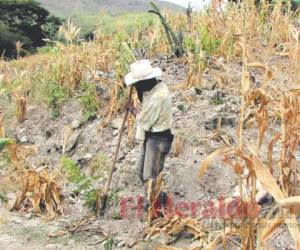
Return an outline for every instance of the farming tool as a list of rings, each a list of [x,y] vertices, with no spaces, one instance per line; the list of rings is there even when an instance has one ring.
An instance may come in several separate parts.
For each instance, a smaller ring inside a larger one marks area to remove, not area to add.
[[[100,202],[100,206],[99,208],[100,212],[100,216],[104,216],[107,204],[108,194],[112,180],[113,175],[117,169],[116,168],[116,164],[118,157],[118,155],[122,139],[125,129],[126,122],[129,114],[129,110],[127,107],[125,114],[122,124],[121,128],[120,128],[118,141],[114,157],[113,163],[111,168],[109,177],[103,193],[104,194],[101,194]],[[129,92],[128,103],[128,107],[131,103],[132,99],[133,86],[131,86]]]

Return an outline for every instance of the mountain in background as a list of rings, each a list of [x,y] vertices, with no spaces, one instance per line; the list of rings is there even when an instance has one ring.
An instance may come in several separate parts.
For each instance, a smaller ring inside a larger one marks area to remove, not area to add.
[[[104,11],[112,15],[115,15],[128,12],[147,11],[149,8],[150,0],[36,0],[41,3],[41,5],[47,9],[53,14],[64,17],[75,15],[90,14],[95,14]],[[169,3],[165,1],[153,0],[153,2],[163,8],[174,10],[182,10],[182,7],[172,3]]]

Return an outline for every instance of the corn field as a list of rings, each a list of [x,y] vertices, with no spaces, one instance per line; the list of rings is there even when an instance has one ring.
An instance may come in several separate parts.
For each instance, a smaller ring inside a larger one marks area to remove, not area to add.
[[[232,94],[240,99],[239,121],[236,127],[235,142],[224,140],[223,146],[206,156],[199,167],[199,178],[205,178],[211,164],[217,158],[234,171],[241,203],[242,210],[250,206],[252,210],[257,209],[256,202],[260,192],[265,192],[275,199],[275,203],[271,210],[262,217],[245,216],[237,220],[233,218],[222,218],[224,225],[222,232],[210,232],[202,226],[201,219],[184,218],[177,215],[173,217],[154,220],[151,208],[147,218],[148,226],[144,239],[149,240],[160,234],[173,236],[188,230],[203,247],[194,249],[229,249],[232,242],[240,249],[268,249],[266,243],[283,223],[297,225],[288,229],[296,249],[300,250],[300,231],[297,221],[300,209],[299,169],[300,111],[300,20],[299,11],[293,12],[281,1],[271,4],[263,0],[258,8],[253,1],[247,0],[237,4],[231,2],[222,10],[213,5],[205,12],[175,13],[165,11],[161,13],[176,35],[182,33],[182,56],[176,59],[170,43],[170,38],[159,18],[151,26],[144,28],[138,27],[131,35],[121,31],[108,35],[102,33],[100,25],[94,33],[94,39],[90,41],[80,41],[80,29],[70,19],[60,28],[58,41],[49,41],[49,51],[10,61],[0,60],[0,96],[10,104],[6,105],[0,99],[0,139],[6,137],[7,121],[14,119],[19,125],[26,121],[29,108],[34,105],[46,105],[55,117],[59,116],[59,108],[61,103],[68,98],[72,98],[82,91],[84,83],[89,82],[103,85],[109,92],[109,99],[104,99],[94,94],[88,94],[86,103],[95,102],[92,112],[105,118],[99,129],[101,133],[117,115],[123,112],[128,93],[123,83],[123,78],[129,71],[129,65],[137,59],[148,58],[154,59],[166,55],[171,55],[177,63],[185,67],[186,78],[176,86],[182,92],[191,88],[206,89],[204,78],[206,69],[213,65],[221,69],[220,74],[216,76],[216,88]],[[58,183],[55,173],[33,171],[26,160],[30,155],[38,154],[38,150],[30,146],[20,145],[12,139],[5,147],[0,144],[0,149],[9,154],[11,166],[8,176],[15,170],[21,183],[18,197],[12,209],[20,211],[33,211],[37,214],[45,213],[51,220],[64,213],[62,189]],[[185,142],[184,135],[179,135],[175,142],[175,156],[180,158]],[[134,117],[130,116],[127,126],[130,145],[133,146],[134,130]],[[66,150],[66,145],[71,128],[62,128],[63,154]],[[242,70],[233,75],[230,68],[236,61]],[[161,191],[159,187],[149,193],[156,198]],[[177,249],[169,246],[161,246],[156,249]],[[23,48],[20,42],[16,44],[18,52]],[[279,125],[280,131],[273,131],[274,124]],[[83,106],[83,112],[89,112],[89,106]],[[137,95],[134,95],[134,104],[138,103]],[[261,223],[267,223],[267,227],[261,227]],[[248,132],[254,130],[255,134]]]

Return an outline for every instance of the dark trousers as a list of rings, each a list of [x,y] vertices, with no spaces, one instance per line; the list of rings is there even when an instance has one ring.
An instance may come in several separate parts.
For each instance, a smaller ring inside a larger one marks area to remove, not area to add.
[[[164,167],[165,158],[170,151],[172,146],[173,139],[174,137],[169,130],[167,132],[151,133],[146,133],[146,138],[144,142],[141,146],[140,153],[137,163],[138,174],[142,182],[145,183],[151,179],[156,179]]]

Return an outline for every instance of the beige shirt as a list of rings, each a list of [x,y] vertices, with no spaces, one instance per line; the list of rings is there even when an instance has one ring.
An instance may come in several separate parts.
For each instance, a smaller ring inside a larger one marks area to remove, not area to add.
[[[172,99],[167,85],[161,82],[157,84],[154,88],[149,91],[143,93],[142,111],[137,115],[137,126],[136,139],[141,141],[145,140],[145,131],[157,132],[161,132],[170,129],[172,125]]]

